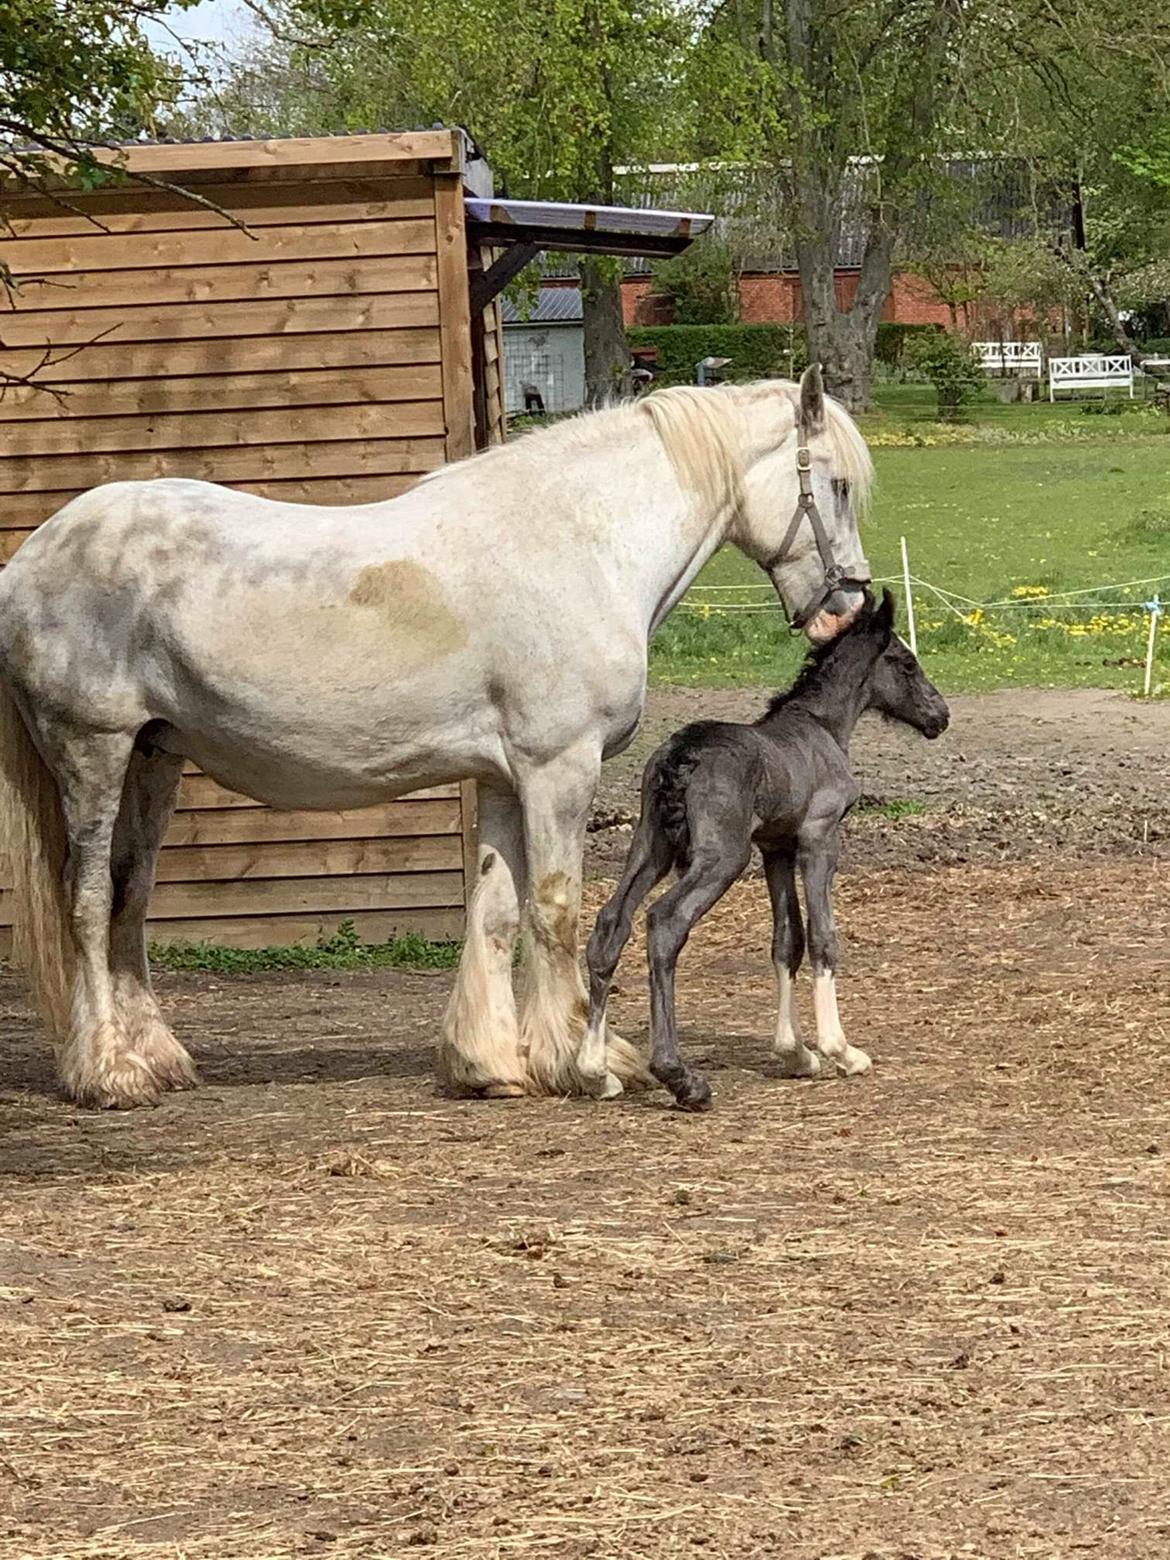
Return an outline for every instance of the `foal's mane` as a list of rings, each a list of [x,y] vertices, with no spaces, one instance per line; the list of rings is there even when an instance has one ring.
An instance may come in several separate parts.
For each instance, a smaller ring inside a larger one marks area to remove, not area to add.
[[[795,679],[790,687],[773,695],[764,714],[757,720],[756,725],[791,704],[795,703],[820,690],[829,679],[834,662],[850,653],[850,649],[866,638],[877,609],[872,607],[840,634],[824,643],[811,646]]]

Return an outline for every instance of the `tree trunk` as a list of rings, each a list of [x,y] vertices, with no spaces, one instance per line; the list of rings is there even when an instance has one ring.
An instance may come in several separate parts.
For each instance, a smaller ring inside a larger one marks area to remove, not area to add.
[[[878,322],[891,286],[890,246],[880,239],[869,244],[855,297],[847,310],[838,307],[834,275],[832,222],[822,216],[820,232],[808,227],[809,237],[796,241],[804,304],[804,321],[810,362],[820,362],[826,389],[853,412],[864,410],[869,405],[872,376],[872,365]]]
[[[584,343],[586,402],[587,406],[598,406],[629,394],[631,387],[628,350],[624,330],[620,275],[612,263],[587,256],[580,261]]]
[[[1148,356],[1133,340],[1121,315],[1110,288],[1094,271],[1086,255],[1080,250],[1070,252],[1064,245],[1056,245],[1054,251],[1078,280],[1090,291],[1109,323],[1111,333],[1120,350],[1131,357],[1135,366],[1141,368]],[[1155,370],[1153,375],[1158,376],[1159,371]]]

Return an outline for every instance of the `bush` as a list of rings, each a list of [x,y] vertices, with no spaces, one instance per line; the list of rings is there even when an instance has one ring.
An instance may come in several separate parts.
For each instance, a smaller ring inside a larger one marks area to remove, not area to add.
[[[877,330],[874,355],[876,361],[893,370],[902,367],[908,344],[918,337],[937,332],[939,327],[932,325],[891,323],[880,323]]]
[[[907,354],[912,364],[936,389],[940,418],[953,421],[965,403],[975,399],[986,383],[986,377],[965,339],[935,327],[930,334],[919,335],[910,344]]]
[[[659,263],[653,268],[654,294],[669,297],[673,303],[675,320],[679,325],[723,325],[737,323],[739,316],[738,271],[730,250],[725,243],[708,235],[677,256]]]
[[[772,376],[800,375],[808,361],[801,327],[767,324],[699,325],[676,324],[667,326],[631,327],[626,333],[630,348],[653,347],[658,350],[658,385],[695,383],[695,365],[706,356],[725,357],[731,360],[724,372],[727,380],[746,381]]]
[[[1170,337],[1156,337],[1145,340],[1141,345],[1143,351],[1152,355],[1170,355]]]

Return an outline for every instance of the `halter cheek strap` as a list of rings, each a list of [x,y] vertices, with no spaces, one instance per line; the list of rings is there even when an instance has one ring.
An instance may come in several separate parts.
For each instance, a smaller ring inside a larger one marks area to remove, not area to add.
[[[796,509],[779,549],[760,565],[769,573],[785,561],[805,520],[810,524],[824,570],[824,577],[821,589],[801,612],[790,618],[793,628],[801,628],[814,617],[835,590],[848,580],[863,584],[869,581],[868,565],[864,559],[857,560],[849,572],[836,561],[828,535],[815,500],[811,482],[812,464],[810,450],[806,445],[800,445],[796,452],[799,492]]]

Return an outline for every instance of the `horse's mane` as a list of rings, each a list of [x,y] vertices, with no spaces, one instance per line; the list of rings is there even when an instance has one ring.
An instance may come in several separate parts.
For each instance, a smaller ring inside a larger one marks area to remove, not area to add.
[[[682,485],[716,509],[736,502],[743,466],[740,423],[736,413],[737,405],[781,393],[789,399],[795,423],[799,415],[800,390],[793,381],[771,380],[748,385],[728,385],[712,388],[681,386],[660,389],[640,399],[582,413],[534,431],[519,439],[480,454],[473,459],[503,462],[538,451],[542,459],[553,456],[557,450],[588,449],[610,443],[619,424],[649,418]],[[873,480],[873,466],[866,443],[844,406],[826,395],[826,437],[832,452],[834,477],[848,482],[855,511],[864,508]],[[421,479],[427,483],[441,480],[453,467],[443,467]]]
[[[681,482],[716,504],[734,499],[741,469],[736,403],[785,392],[790,400],[795,424],[799,417],[800,389],[794,382],[770,380],[746,386],[721,386],[717,391],[685,386],[658,390],[638,404],[651,418]],[[873,466],[866,443],[843,405],[826,396],[826,436],[831,448],[835,477],[848,482],[856,510],[862,509],[868,499],[873,479]]]
[[[734,410],[738,387],[713,393],[707,389],[681,385],[652,392],[635,409],[650,418],[682,487],[694,491],[715,510],[735,504],[742,474],[742,461],[739,436]]]

